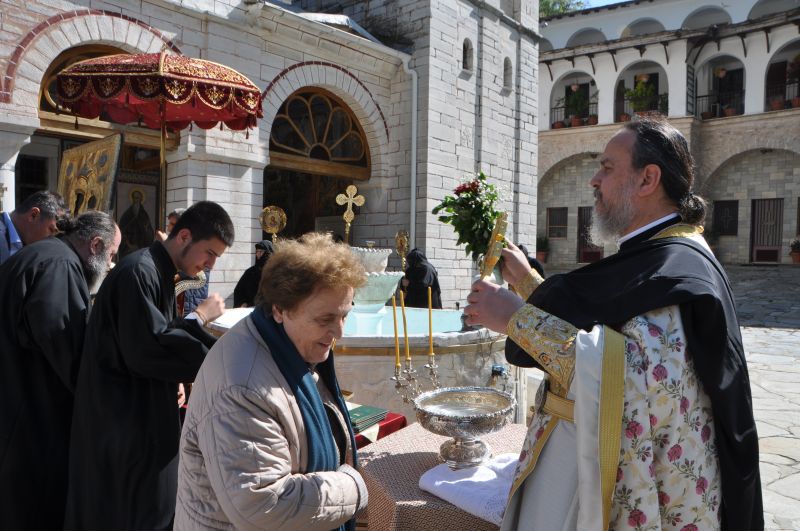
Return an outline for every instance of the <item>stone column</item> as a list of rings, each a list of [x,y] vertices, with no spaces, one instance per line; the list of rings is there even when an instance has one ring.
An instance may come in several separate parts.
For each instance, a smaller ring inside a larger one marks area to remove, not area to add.
[[[5,211],[10,212],[14,210],[16,193],[15,186],[15,165],[19,154],[22,147],[30,142],[33,129],[29,131],[0,131],[0,211]]]

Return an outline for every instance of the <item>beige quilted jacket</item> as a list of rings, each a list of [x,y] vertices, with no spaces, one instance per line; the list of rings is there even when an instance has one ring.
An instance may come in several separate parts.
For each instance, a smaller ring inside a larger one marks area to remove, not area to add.
[[[301,412],[270,352],[248,317],[227,332],[208,353],[195,381],[181,437],[177,503],[174,530],[210,529],[271,529],[313,531],[327,531],[339,527],[365,505],[367,495],[361,476],[347,465],[338,471],[306,473],[308,452]]]

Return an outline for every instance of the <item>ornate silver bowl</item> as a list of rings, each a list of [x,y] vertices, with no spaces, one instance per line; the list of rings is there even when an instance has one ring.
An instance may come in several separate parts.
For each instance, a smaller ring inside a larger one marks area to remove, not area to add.
[[[442,388],[423,393],[414,399],[414,403],[417,419],[424,428],[436,434],[453,437],[441,445],[439,458],[454,470],[478,465],[491,456],[491,448],[479,438],[496,431],[511,422],[512,413],[516,405],[516,400],[511,394],[491,388],[479,387],[458,387],[456,388]]]

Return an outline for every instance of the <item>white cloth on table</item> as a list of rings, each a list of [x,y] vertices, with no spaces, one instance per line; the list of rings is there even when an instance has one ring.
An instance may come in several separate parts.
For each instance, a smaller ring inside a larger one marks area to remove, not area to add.
[[[440,464],[424,473],[419,479],[419,487],[447,501],[473,515],[497,525],[501,522],[519,455],[517,452],[498,455],[481,465],[453,471],[445,464]]]

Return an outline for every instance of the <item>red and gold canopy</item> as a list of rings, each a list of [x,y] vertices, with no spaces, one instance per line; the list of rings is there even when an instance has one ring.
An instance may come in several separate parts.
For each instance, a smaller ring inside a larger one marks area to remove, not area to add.
[[[123,124],[141,122],[152,128],[166,127],[172,130],[181,130],[193,123],[204,129],[212,128],[221,122],[231,129],[240,130],[255,126],[257,118],[263,117],[261,91],[247,77],[232,69],[213,62],[163,52],[146,54],[120,54],[90,59],[73,64],[57,74],[57,96],[62,106],[81,117],[96,118],[104,111],[112,121]]]

